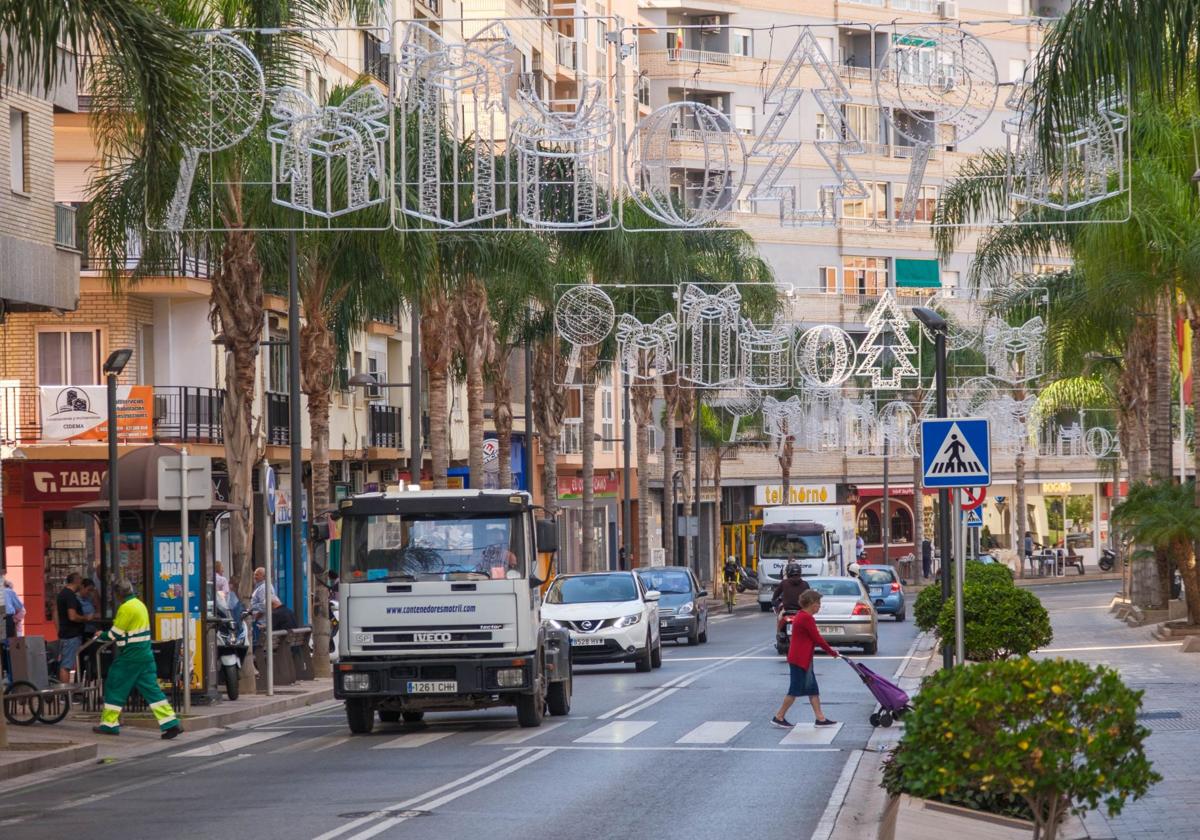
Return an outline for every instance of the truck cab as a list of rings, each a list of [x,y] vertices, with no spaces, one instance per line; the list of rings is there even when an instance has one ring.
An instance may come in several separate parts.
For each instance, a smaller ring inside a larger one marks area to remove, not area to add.
[[[504,491],[442,491],[406,491],[360,495],[340,503],[342,571],[340,586],[339,658],[334,684],[335,697],[345,701],[349,727],[354,734],[371,731],[376,714],[384,721],[419,721],[426,712],[515,706],[521,726],[539,726],[546,706],[555,715],[569,713],[571,686],[569,635],[542,624],[539,554],[557,550],[555,523],[535,521],[529,494]]]
[[[759,580],[758,600],[763,611],[770,610],[774,587],[782,580],[786,566],[791,562],[800,563],[804,576],[811,577],[826,574],[829,559],[833,554],[832,535],[823,524],[805,521],[764,524],[758,534]]]

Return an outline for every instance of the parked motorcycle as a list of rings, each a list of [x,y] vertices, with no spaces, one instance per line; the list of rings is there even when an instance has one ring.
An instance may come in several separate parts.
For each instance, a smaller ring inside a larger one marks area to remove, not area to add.
[[[1109,548],[1106,548],[1102,550],[1098,563],[1099,569],[1104,572],[1112,571],[1116,562],[1116,552]]]
[[[245,625],[241,620],[241,605],[235,593],[218,593],[212,620],[216,625],[216,651],[218,659],[218,684],[224,682],[226,693],[229,700],[237,700],[239,695],[240,673],[241,664],[248,650]]]
[[[760,585],[756,572],[743,565],[738,566],[739,573],[737,587],[738,592],[744,592],[748,590],[758,590]]]

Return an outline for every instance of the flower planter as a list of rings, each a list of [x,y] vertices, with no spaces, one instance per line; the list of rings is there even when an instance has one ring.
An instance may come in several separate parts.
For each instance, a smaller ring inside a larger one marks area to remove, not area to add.
[[[965,837],[975,840],[1029,840],[1033,837],[1034,823],[1025,820],[985,813],[957,806],[901,795],[890,800],[881,821],[878,840],[961,840]],[[1068,815],[1059,829],[1058,840],[1086,840],[1089,836],[1081,821],[1075,815]]]

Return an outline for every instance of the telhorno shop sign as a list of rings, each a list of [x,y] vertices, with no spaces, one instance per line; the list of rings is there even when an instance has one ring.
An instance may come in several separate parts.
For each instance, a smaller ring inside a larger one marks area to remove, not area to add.
[[[98,499],[107,473],[107,464],[102,461],[57,461],[53,462],[25,462],[23,493],[25,501],[59,502],[78,504]]]

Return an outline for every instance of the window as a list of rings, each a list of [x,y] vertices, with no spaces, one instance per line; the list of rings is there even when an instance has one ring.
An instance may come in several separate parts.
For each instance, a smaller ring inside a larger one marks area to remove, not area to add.
[[[1024,79],[1027,63],[1025,59],[1010,59],[1008,62],[1009,82],[1019,83]]]
[[[753,186],[742,186],[737,196],[735,208],[737,212],[744,213],[751,213],[755,211],[754,203],[749,197],[753,190]]]
[[[375,377],[378,382],[382,382],[386,381],[386,374],[384,362],[380,357],[374,354],[369,354],[367,358],[367,373]],[[373,385],[366,388],[366,396],[373,398],[377,398],[381,396],[383,390]]]
[[[862,105],[844,105],[843,110],[847,134],[851,132],[862,143],[877,144],[881,142],[881,130],[880,111],[877,107]]]
[[[650,86],[648,77],[644,75],[638,77],[637,90],[638,100],[640,104],[649,107],[650,105]]]
[[[867,181],[863,183],[867,193],[866,198],[848,198],[843,200],[843,216],[849,219],[872,220],[887,220],[887,182],[877,182]]]
[[[596,21],[596,45],[599,50],[604,51],[607,49],[606,39],[608,32],[608,27],[606,21],[598,19]]]
[[[20,193],[29,193],[28,182],[27,150],[28,146],[28,113],[14,108],[10,110],[10,183],[12,191]]]
[[[99,383],[99,373],[100,331],[92,329],[39,331],[37,335],[38,367],[38,381],[40,385],[93,385]]]
[[[734,55],[748,57],[752,55],[752,42],[751,40],[752,34],[750,29],[734,28],[730,30],[730,52]]]
[[[138,376],[138,382],[145,384],[155,384],[154,359],[154,326],[150,324],[140,324],[137,331],[137,345],[135,357],[137,362]]]
[[[817,268],[819,273],[818,282],[818,289],[825,293],[834,293],[838,292],[837,273],[836,267],[828,266],[822,266]]]
[[[1007,13],[1014,16],[1021,16],[1025,14],[1025,9],[1026,5],[1024,0],[1007,0]]]
[[[938,198],[938,187],[934,185],[924,185],[919,188],[919,192],[912,221],[929,223],[933,221]],[[894,218],[901,219],[901,212],[907,190],[907,184],[894,184],[893,189]]]
[[[941,273],[941,283],[943,289],[952,288],[957,288],[959,284],[959,272],[952,270],[943,270]]]
[[[611,388],[600,388],[602,452],[614,452],[615,434],[613,392]]]
[[[323,105],[328,103],[328,83],[326,77],[320,76],[317,81],[318,87],[318,97],[317,101]]]
[[[845,256],[843,260],[843,289],[846,294],[865,296],[879,296],[888,286],[888,272],[887,257]]]
[[[275,345],[268,348],[269,362],[267,390],[274,393],[285,394],[289,393],[288,382],[288,347],[284,345]],[[275,340],[287,340],[287,333],[275,333],[269,337]]]
[[[754,106],[746,105],[735,105],[734,110],[734,126],[736,130],[744,134],[750,135],[754,135],[755,113]]]

